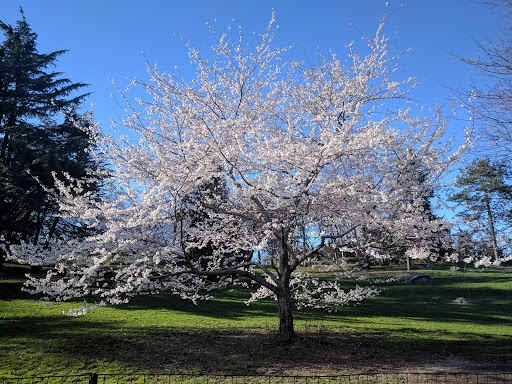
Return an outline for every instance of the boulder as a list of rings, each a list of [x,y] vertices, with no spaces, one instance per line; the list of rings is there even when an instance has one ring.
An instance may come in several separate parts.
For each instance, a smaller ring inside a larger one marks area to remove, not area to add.
[[[471,304],[474,302],[470,299],[469,299],[462,297],[458,297],[452,302],[454,303],[467,304]]]
[[[419,285],[426,284],[432,282],[432,278],[431,277],[427,275],[415,274],[405,274],[397,276],[397,282],[401,283],[402,284],[412,284]]]
[[[461,270],[462,269],[456,266],[452,266],[450,269],[450,272],[456,272]]]

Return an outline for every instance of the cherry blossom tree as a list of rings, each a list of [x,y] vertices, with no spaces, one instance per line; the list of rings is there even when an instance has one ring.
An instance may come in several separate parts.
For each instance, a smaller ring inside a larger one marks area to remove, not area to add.
[[[330,310],[378,294],[374,288],[358,287],[346,292],[340,287],[341,272],[334,281],[317,279],[303,265],[316,259],[323,249],[343,244],[344,250],[365,250],[373,254],[380,243],[394,240],[432,250],[430,239],[447,224],[439,220],[428,220],[423,213],[424,197],[434,189],[442,174],[456,161],[462,149],[453,150],[445,139],[446,123],[435,109],[430,117],[412,113],[417,107],[408,103],[408,93],[415,83],[411,78],[399,80],[395,64],[398,56],[390,56],[382,22],[373,38],[366,37],[360,52],[354,43],[347,47],[347,60],[341,61],[334,52],[319,56],[316,64],[286,59],[288,48],[274,48],[275,25],[273,17],[266,31],[256,36],[256,44],[245,43],[242,32],[219,34],[211,27],[214,45],[204,53],[187,42],[190,59],[196,70],[195,78],[183,79],[178,68],[170,73],[161,72],[156,65],[147,65],[151,81],[134,80],[132,85],[145,88],[149,97],[132,105],[126,92],[122,92],[128,108],[119,126],[132,132],[129,136],[113,137],[92,124],[88,129],[98,149],[98,160],[111,165],[108,189],[101,198],[79,193],[84,181],[57,182],[62,214],[96,230],[94,236],[59,242],[44,254],[57,266],[43,278],[30,277],[26,289],[43,294],[48,299],[67,300],[90,295],[98,298],[96,305],[124,303],[136,294],[170,292],[195,301],[209,298],[215,287],[237,284],[256,289],[248,302],[269,296],[277,299],[280,335],[285,341],[295,338],[292,309],[294,303],[299,307],[323,307]],[[276,250],[268,266],[246,255],[265,249]],[[321,265],[334,273],[343,271],[340,259],[323,259]],[[27,244],[10,249],[13,258],[36,254]],[[365,244],[342,240],[365,232]],[[425,179],[418,183],[417,166],[419,159]],[[222,185],[222,193],[215,193],[208,185]],[[87,303],[78,312],[87,311]],[[196,252],[207,247],[209,252]]]

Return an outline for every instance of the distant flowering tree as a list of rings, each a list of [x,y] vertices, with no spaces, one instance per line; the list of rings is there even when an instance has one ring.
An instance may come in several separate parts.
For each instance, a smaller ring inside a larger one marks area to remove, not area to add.
[[[118,124],[135,133],[130,137],[112,138],[94,125],[88,129],[99,149],[98,159],[111,165],[110,192],[100,199],[72,193],[81,182],[58,183],[62,213],[98,230],[96,234],[72,243],[59,243],[50,256],[57,267],[42,279],[31,277],[27,283],[30,291],[41,293],[49,299],[63,300],[92,295],[100,298],[96,305],[124,303],[139,293],[171,292],[192,300],[207,299],[215,287],[235,284],[259,286],[249,301],[271,296],[277,299],[280,323],[279,332],[284,341],[295,338],[292,312],[293,304],[331,309],[378,294],[375,289],[359,287],[345,292],[337,280],[319,280],[298,267],[312,260],[323,250],[357,231],[380,234],[365,244],[352,244],[360,249],[395,239],[432,250],[428,239],[445,223],[424,218],[424,195],[431,193],[443,172],[458,158],[461,150],[451,152],[444,142],[445,122],[436,111],[433,117],[412,117],[412,109],[404,107],[409,89],[415,85],[412,79],[396,80],[395,57],[388,56],[388,39],[382,36],[382,22],[374,38],[367,38],[367,53],[357,53],[354,44],[348,45],[348,61],[344,64],[334,53],[319,57],[317,65],[287,60],[283,55],[288,49],[273,48],[274,19],[255,45],[244,44],[241,31],[236,41],[212,31],[215,42],[208,56],[188,43],[190,58],[197,71],[194,79],[185,81],[178,71],[163,74],[156,66],[148,66],[151,83],[136,79],[133,83],[146,89],[150,99],[132,107],[127,96],[127,116]],[[239,257],[265,248],[276,252],[270,265],[259,264],[256,258]],[[425,179],[418,183],[417,167],[410,167],[421,158]],[[321,265],[339,272],[334,259],[325,258]],[[223,184],[224,193],[212,193],[206,185]],[[11,254],[23,255],[22,246],[11,249]],[[344,249],[350,249],[351,242],[345,242]]]

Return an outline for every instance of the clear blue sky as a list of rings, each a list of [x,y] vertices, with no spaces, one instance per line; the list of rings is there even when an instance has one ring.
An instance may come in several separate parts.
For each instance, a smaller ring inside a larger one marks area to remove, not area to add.
[[[293,55],[314,54],[317,46],[324,51],[329,47],[342,54],[345,45],[360,38],[355,27],[370,35],[376,30],[379,14],[391,13],[386,26],[386,34],[396,36],[394,45],[397,50],[413,49],[399,61],[399,70],[406,76],[413,76],[424,82],[414,97],[426,106],[446,101],[450,94],[449,88],[467,84],[472,72],[471,68],[449,57],[451,53],[467,56],[477,56],[471,37],[481,38],[493,36],[502,23],[501,13],[473,0],[419,0],[389,1],[389,7],[383,0],[287,0],[279,1],[257,0],[248,1],[222,0],[91,0],[83,1],[61,0],[1,0],[0,5],[0,20],[12,25],[20,18],[19,9],[21,5],[28,22],[37,34],[39,51],[44,53],[61,49],[69,49],[68,53],[60,58],[57,69],[64,72],[72,81],[90,83],[89,91],[94,92],[87,104],[96,103],[96,119],[108,128],[107,117],[115,115],[118,108],[109,95],[115,90],[107,78],[112,78],[123,85],[128,77],[145,76],[145,60],[140,51],[144,51],[149,62],[157,62],[161,68],[172,68],[176,65],[186,69],[190,67],[184,43],[175,35],[180,34],[199,46],[211,42],[206,22],[216,22],[217,30],[224,31],[233,18],[241,24],[247,34],[264,30],[274,8],[279,26],[277,41],[280,46],[294,44]]]

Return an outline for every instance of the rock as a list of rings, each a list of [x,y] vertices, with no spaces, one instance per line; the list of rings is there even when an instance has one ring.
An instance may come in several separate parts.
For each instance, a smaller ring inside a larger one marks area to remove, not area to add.
[[[432,282],[432,278],[430,276],[426,275],[419,275],[410,280],[412,285],[413,284],[425,284],[430,283]]]
[[[402,284],[407,283],[410,277],[410,275],[404,274],[396,276],[396,280],[397,282]]]
[[[402,284],[413,284],[418,285],[430,283],[433,279],[431,277],[427,275],[411,274],[403,274],[405,275],[401,275],[397,276],[397,282],[401,283]]]
[[[453,302],[453,303],[468,304],[472,304],[473,302],[472,300],[462,297],[457,297]]]
[[[452,266],[450,269],[450,272],[456,272],[461,270],[462,269],[456,266]]]

